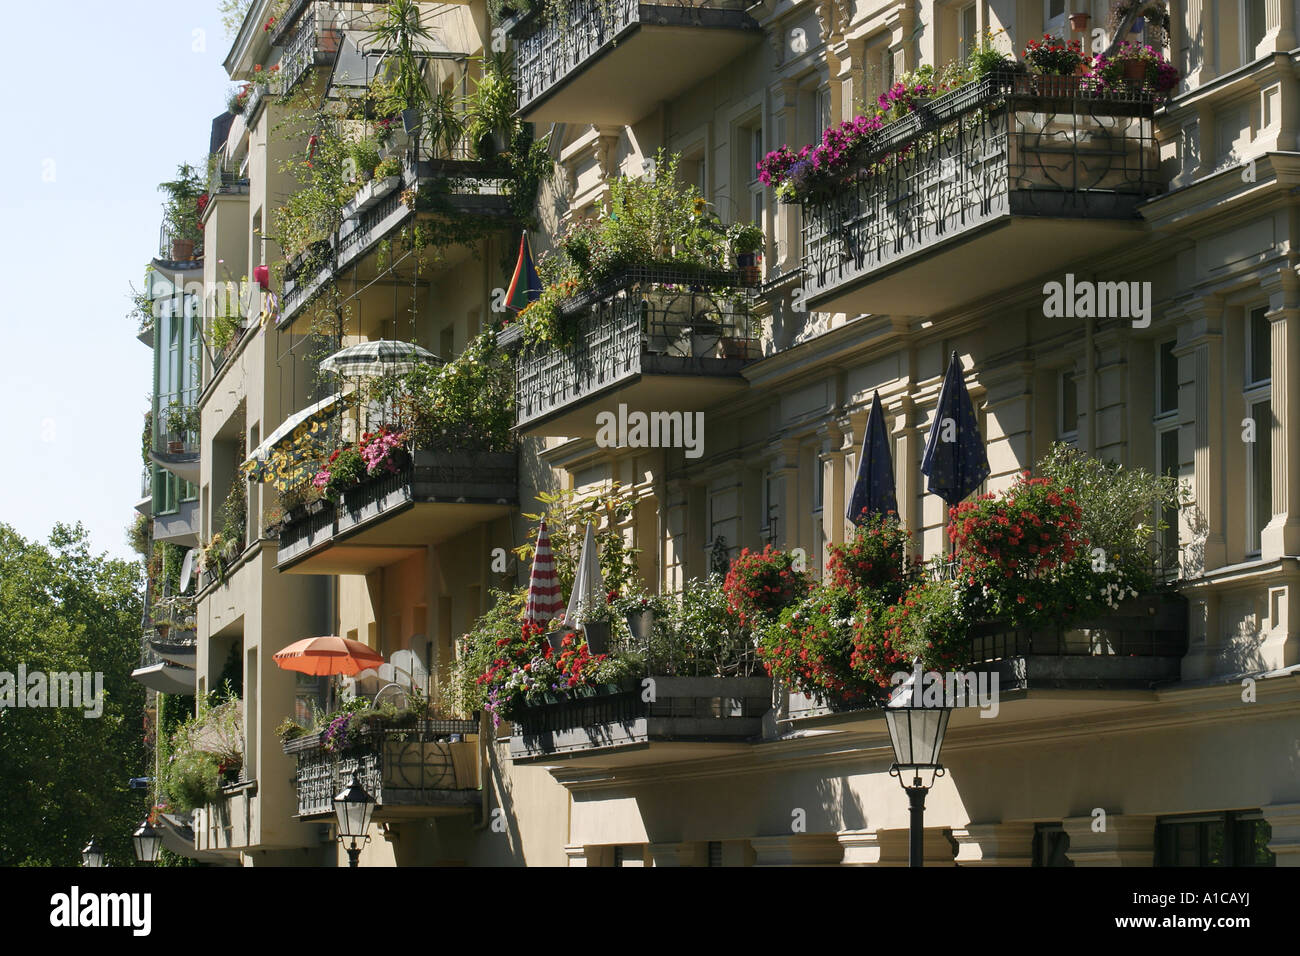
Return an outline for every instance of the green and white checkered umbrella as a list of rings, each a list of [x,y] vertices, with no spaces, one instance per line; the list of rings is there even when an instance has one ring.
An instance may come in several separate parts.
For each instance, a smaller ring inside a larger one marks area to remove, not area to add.
[[[441,364],[441,360],[431,352],[413,343],[390,340],[375,340],[347,347],[329,356],[320,363],[320,370],[326,372],[333,372],[348,378],[375,377],[407,373],[424,364]]]

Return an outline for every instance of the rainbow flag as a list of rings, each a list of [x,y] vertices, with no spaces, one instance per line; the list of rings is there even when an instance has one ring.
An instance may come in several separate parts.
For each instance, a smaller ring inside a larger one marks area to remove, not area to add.
[[[521,235],[517,262],[507,290],[505,303],[508,308],[516,313],[523,310],[529,303],[538,299],[542,290],[540,278],[534,266],[526,230]]]

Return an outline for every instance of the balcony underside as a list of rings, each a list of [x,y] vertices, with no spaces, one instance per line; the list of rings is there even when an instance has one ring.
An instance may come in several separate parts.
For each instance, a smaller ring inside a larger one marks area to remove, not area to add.
[[[280,550],[278,569],[283,572],[306,574],[365,574],[425,551],[426,546],[441,543],[480,524],[510,514],[510,506],[502,504],[474,504],[450,502],[409,502],[398,509],[387,511],[374,522],[323,535],[302,549]]]
[[[553,397],[528,416],[521,405],[519,413],[520,434],[594,439],[599,431],[598,416],[607,411],[619,421],[620,405],[626,406],[626,413],[680,412],[686,414],[702,411],[723,401],[748,387],[739,372],[748,362],[744,359],[712,358],[693,358],[653,355],[644,355],[641,360],[641,370],[611,381],[592,391],[582,392],[577,385],[557,385]],[[657,440],[659,429],[649,429],[646,438]]]
[[[627,125],[646,117],[663,102],[673,100],[741,54],[762,36],[750,18],[739,11],[707,10],[711,20],[701,25],[663,25],[635,22],[555,82],[518,112],[522,119],[535,123],[580,122],[601,125]],[[642,5],[643,17],[664,11],[667,18],[674,19],[690,16],[684,8]]]
[[[469,814],[473,813],[482,805],[482,795],[478,790],[467,789],[427,791],[409,790],[387,787],[383,791],[383,803],[374,808],[372,820],[377,823]],[[332,822],[336,815],[332,809],[324,809],[319,812],[301,814],[296,818],[305,822]]]
[[[153,463],[192,484],[198,484],[200,480],[200,457],[196,445],[185,451],[174,453],[159,451],[151,451],[150,456]]]
[[[638,718],[634,720],[534,735],[519,735],[511,738],[511,759],[518,763],[562,763],[570,767],[618,768],[724,757],[746,752],[761,733],[761,720],[745,721],[735,734],[723,736],[724,725],[734,719]]]
[[[138,682],[158,693],[188,695],[195,693],[196,671],[191,668],[165,661],[156,664],[134,670],[131,676]]]
[[[1146,232],[1142,223],[1124,219],[1069,219],[1007,214],[941,242],[923,242],[876,269],[854,278],[853,259],[845,259],[842,267],[832,265],[826,278],[805,275],[808,307],[816,311],[905,315],[933,315],[984,299],[1035,277],[1060,280],[1076,263],[1142,239]],[[840,281],[836,269],[842,269],[846,277]]]
[[[337,506],[296,519],[281,532],[277,565],[279,570],[310,574],[365,574],[424,551],[427,546],[444,542],[478,525],[509,514],[517,499],[516,457],[512,452],[473,453],[416,451],[410,468],[345,491]]]
[[[198,545],[199,518],[198,501],[186,501],[179,504],[176,511],[164,514],[154,515],[151,535],[155,541],[163,541],[190,547],[194,547]]]

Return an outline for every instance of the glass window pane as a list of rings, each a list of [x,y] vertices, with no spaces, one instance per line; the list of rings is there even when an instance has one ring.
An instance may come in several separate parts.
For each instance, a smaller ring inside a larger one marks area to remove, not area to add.
[[[1175,428],[1159,433],[1159,469],[1162,474],[1178,476],[1178,432]],[[1173,506],[1163,509],[1162,520],[1166,526],[1161,533],[1161,547],[1167,555],[1177,551],[1178,547],[1178,508]]]
[[[1250,358],[1249,377],[1250,383],[1271,380],[1271,324],[1266,316],[1266,310],[1262,308],[1251,312],[1249,327],[1250,341]]]
[[[1247,0],[1247,45],[1246,54],[1248,58],[1254,58],[1256,47],[1264,38],[1267,31],[1266,4],[1265,0]]]
[[[1061,428],[1062,434],[1068,434],[1077,431],[1078,423],[1078,394],[1074,373],[1070,371],[1061,372]]]
[[[1173,352],[1175,341],[1169,341],[1160,346],[1158,373],[1159,375],[1159,402],[1158,411],[1162,413],[1178,410],[1178,379],[1177,358]]]
[[[1272,516],[1271,487],[1271,448],[1272,426],[1271,401],[1255,402],[1251,407],[1251,417],[1255,424],[1255,440],[1251,448],[1253,519],[1253,526],[1251,530],[1251,549],[1257,551],[1260,547],[1260,533]]]

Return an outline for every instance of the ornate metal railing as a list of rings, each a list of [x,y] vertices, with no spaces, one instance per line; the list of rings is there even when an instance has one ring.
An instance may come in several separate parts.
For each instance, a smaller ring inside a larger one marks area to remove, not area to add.
[[[304,11],[280,59],[281,91],[287,95],[315,63],[315,58],[318,46],[318,11],[316,5],[312,5]]]
[[[831,194],[804,202],[803,231],[805,285],[813,297],[859,279],[1007,215],[1131,219],[1139,202],[1161,192],[1153,124],[1154,98],[1139,90],[1103,89],[1090,77],[1042,77],[1009,72],[990,75],[937,98],[875,133],[862,149],[855,179]]]
[[[354,772],[379,807],[433,805],[443,802],[449,791],[476,791],[480,785],[474,743],[466,738],[478,733],[477,721],[435,721],[431,730],[412,729],[408,730],[387,729],[362,735],[337,754],[325,749],[319,735],[284,748],[297,756],[296,784],[299,816],[333,814],[333,797],[348,785]]]
[[[720,22],[719,15],[733,17],[749,5],[745,0],[682,0],[643,5],[635,0],[570,0],[560,12],[554,14],[539,12],[521,20],[512,31],[515,47],[515,70],[519,109],[525,109],[609,47],[613,47],[624,34],[645,22],[658,24],[671,23],[686,26]]]
[[[706,371],[701,360],[726,359],[741,363],[758,356],[757,327],[750,306],[750,293],[738,273],[689,271],[671,265],[638,267],[594,289],[572,298],[561,307],[561,321],[577,323],[571,344],[523,351],[516,362],[516,398],[518,423],[523,424],[560,409],[643,371],[648,356],[679,360],[686,370]]]

